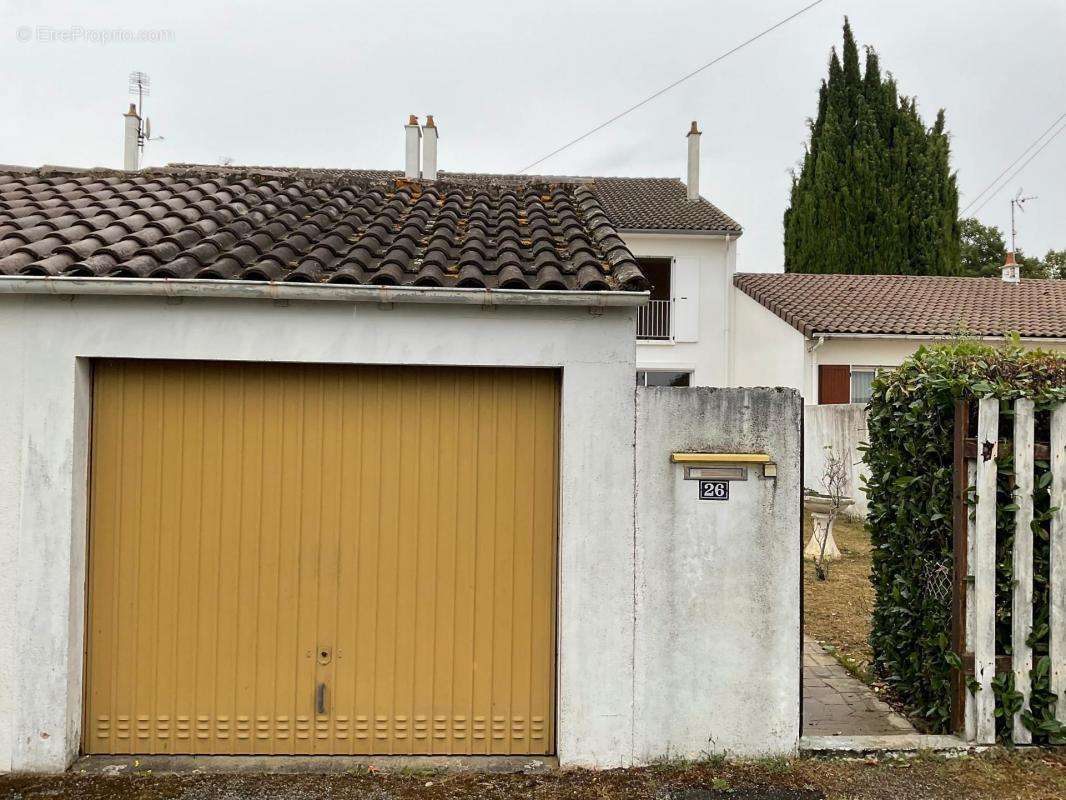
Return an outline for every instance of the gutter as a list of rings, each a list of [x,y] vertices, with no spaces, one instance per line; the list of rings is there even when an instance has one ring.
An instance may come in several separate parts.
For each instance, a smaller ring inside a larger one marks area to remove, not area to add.
[[[593,308],[640,306],[647,302],[650,292],[457,288],[332,284],[204,279],[131,278],[23,276],[0,276],[0,294],[37,294],[61,296],[82,295],[127,296],[159,296],[171,298],[227,298],[364,303],[409,303],[489,306],[508,305],[543,306],[577,306]]]
[[[813,337],[807,340],[807,351],[810,361],[810,377],[811,397],[818,398],[820,392],[818,359],[817,350],[825,344],[826,339],[825,335],[816,335],[816,339]]]
[[[663,235],[689,237],[720,237],[725,236],[739,237],[743,231],[721,229],[721,230],[664,229],[648,228],[616,228],[620,235],[630,234],[645,235]]]
[[[981,341],[1000,342],[1004,341],[1005,335],[968,336],[964,334],[886,334],[852,333],[832,333],[814,332],[807,336],[807,340],[854,339],[914,340],[925,341],[943,341],[961,338],[968,339],[976,339]],[[1020,341],[1038,343],[1066,343],[1066,337],[1019,336]]]

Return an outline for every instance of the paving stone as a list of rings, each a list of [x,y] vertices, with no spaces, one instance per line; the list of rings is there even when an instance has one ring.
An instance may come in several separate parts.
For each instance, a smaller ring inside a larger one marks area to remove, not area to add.
[[[868,687],[848,673],[814,640],[804,639],[804,681],[803,692],[804,736],[861,736],[912,735],[917,733],[907,720],[897,714]]]

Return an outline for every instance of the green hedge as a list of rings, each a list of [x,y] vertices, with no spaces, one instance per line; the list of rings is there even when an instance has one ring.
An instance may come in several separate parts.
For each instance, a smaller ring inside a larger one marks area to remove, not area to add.
[[[1066,399],[1066,356],[1047,352],[1023,352],[1014,341],[997,348],[961,339],[950,344],[922,348],[897,369],[881,372],[874,381],[869,409],[869,442],[864,449],[869,472],[866,489],[869,502],[868,526],[872,544],[872,578],[876,593],[871,636],[875,671],[895,688],[912,713],[924,719],[932,732],[947,732],[950,720],[949,670],[956,656],[949,651],[952,559],[952,477],[954,404],[957,398],[1000,397],[1001,404],[1000,436],[1009,440],[1014,426],[1010,401],[1023,396],[1036,401],[1036,441],[1048,441],[1050,408]],[[1032,713],[1025,722],[1039,740],[1064,733],[1054,719],[1054,697],[1048,689],[1048,576],[1049,464],[1037,461],[1034,498],[1034,628],[1029,640],[1034,649]],[[1015,508],[1009,486],[1013,464],[1010,458],[1000,459],[997,534],[997,653],[1010,653],[1013,525]],[[998,725],[1001,735],[1009,730],[1009,717],[1022,701],[1013,688],[1013,675],[995,679]],[[976,435],[976,401],[972,405],[971,435]]]

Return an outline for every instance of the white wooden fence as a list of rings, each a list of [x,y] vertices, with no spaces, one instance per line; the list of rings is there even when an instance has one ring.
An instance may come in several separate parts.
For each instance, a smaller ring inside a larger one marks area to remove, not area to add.
[[[1015,690],[1023,695],[1022,711],[1029,709],[1033,652],[1026,642],[1033,624],[1033,544],[1034,436],[1034,403],[1029,400],[1016,400],[1014,411],[1013,453],[1015,461],[1015,528],[1013,549],[1014,581],[1012,603],[1012,656],[997,658],[995,637],[996,577],[996,481],[1000,444],[999,400],[992,398],[979,400],[976,445],[968,452],[959,446],[966,437],[967,412],[956,413],[956,504],[961,490],[976,487],[976,505],[969,508],[960,527],[958,504],[956,508],[956,592],[965,595],[964,613],[956,599],[957,626],[964,625],[964,638],[956,627],[954,635],[965,640],[964,674],[958,677],[956,698],[964,698],[963,722],[966,740],[980,744],[995,743],[995,699],[992,683],[998,668],[1013,671]],[[1066,403],[1053,410],[1050,429],[1051,507],[1056,509],[1050,524],[1050,690],[1057,696],[1056,719],[1066,725],[1066,517]],[[1012,722],[1012,739],[1017,744],[1030,743],[1031,735],[1018,712]],[[970,672],[972,654],[972,675],[981,688],[977,692],[963,691],[965,674]],[[965,452],[965,473],[961,471],[960,449]],[[960,529],[965,543],[965,554],[961,553]],[[960,474],[966,475],[966,483],[961,485]]]

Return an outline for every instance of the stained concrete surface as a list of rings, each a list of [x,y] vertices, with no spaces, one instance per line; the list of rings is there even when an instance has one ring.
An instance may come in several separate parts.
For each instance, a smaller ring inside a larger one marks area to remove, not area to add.
[[[167,755],[113,756],[95,755],[81,757],[71,768],[71,773],[115,776],[149,772],[160,774],[338,774],[356,772],[395,771],[405,772],[456,771],[474,771],[489,774],[515,773],[522,772],[528,774],[545,772],[560,767],[556,756],[326,756],[228,756],[224,755],[204,756]]]
[[[745,389],[641,387],[637,389],[636,442],[634,688],[635,751],[638,762],[651,763],[663,757],[697,759],[716,754],[747,758],[794,755],[798,747],[800,709],[796,681],[801,646],[799,608],[801,457],[802,398],[792,389]],[[727,497],[701,500],[699,480],[688,478],[684,464],[673,462],[673,453],[766,454],[776,465],[776,476],[766,476],[761,465],[738,462],[742,477],[729,481]]]
[[[576,772],[549,776],[482,776],[458,785],[437,774],[376,775],[335,773],[310,775],[185,774],[83,775],[77,774],[0,776],[0,797],[15,800],[210,800],[358,800],[453,800],[524,797],[560,798],[565,797],[633,798],[637,800],[822,800],[826,795],[817,789],[786,787],[660,787],[638,784],[595,788],[597,774]]]
[[[803,707],[803,736],[865,736],[916,735],[917,732],[909,722],[876,696],[870,688],[852,676],[814,640],[804,637]]]

